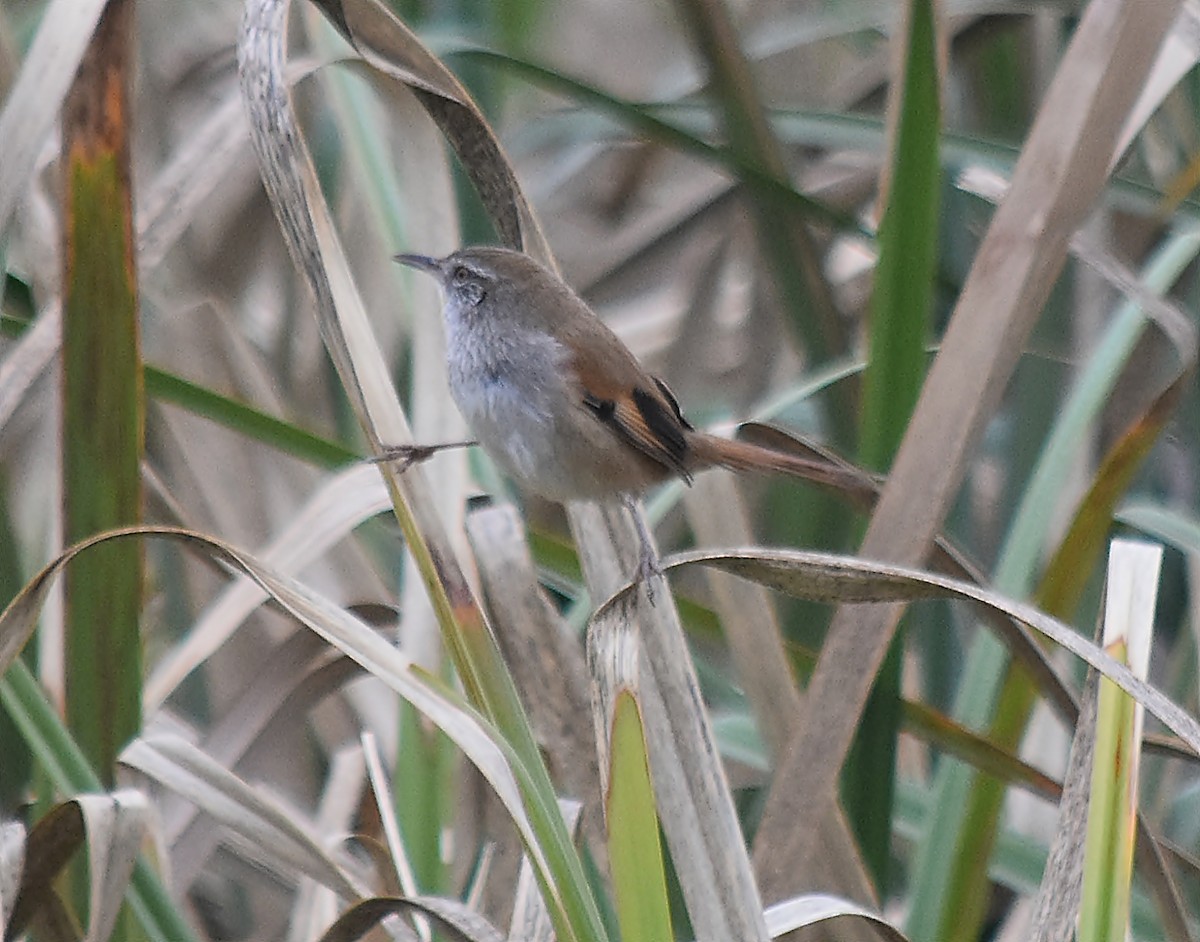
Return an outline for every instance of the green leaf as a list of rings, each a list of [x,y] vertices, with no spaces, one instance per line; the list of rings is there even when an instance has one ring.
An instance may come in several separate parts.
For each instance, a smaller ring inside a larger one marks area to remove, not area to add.
[[[621,690],[614,699],[611,732],[611,765],[606,803],[610,858],[618,918],[623,942],[656,942],[673,939],[663,858],[640,707],[630,690]]]

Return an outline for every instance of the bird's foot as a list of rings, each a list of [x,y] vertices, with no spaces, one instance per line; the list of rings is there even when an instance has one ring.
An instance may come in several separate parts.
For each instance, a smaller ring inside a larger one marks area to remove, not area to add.
[[[634,573],[634,586],[640,585],[645,588],[647,600],[653,607],[655,603],[655,595],[654,586],[657,579],[665,574],[658,557],[652,545],[643,541],[640,548],[638,564]]]
[[[653,541],[635,501],[631,497],[623,496],[622,501],[630,513],[638,533],[639,541],[639,560],[634,573],[633,584],[636,588],[639,584],[645,588],[647,599],[652,606],[655,602],[654,583],[663,572]]]

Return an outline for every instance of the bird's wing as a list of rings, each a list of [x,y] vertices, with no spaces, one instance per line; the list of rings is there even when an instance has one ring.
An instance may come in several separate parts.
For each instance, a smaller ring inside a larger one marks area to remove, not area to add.
[[[644,372],[622,344],[623,357],[607,357],[602,368],[596,357],[575,352],[571,362],[583,392],[583,403],[593,414],[641,452],[690,482],[691,476],[687,463],[689,448],[687,433],[691,427],[684,418],[674,397],[664,383]],[[620,343],[614,335],[613,342]]]

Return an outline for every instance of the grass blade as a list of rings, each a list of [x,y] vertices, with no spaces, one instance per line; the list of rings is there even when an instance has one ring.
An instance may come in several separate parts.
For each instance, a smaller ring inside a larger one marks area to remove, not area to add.
[[[143,405],[130,172],[128,85],[131,71],[133,12],[132,0],[116,0],[107,6],[65,107],[63,147],[66,159],[63,332],[63,397],[64,527],[68,544],[108,528],[137,523],[141,510],[139,463],[143,447]],[[119,749],[141,729],[141,644],[139,624],[143,556],[137,543],[109,546],[79,562],[67,575],[65,662],[68,722],[92,763],[111,787]]]
[[[1083,885],[1078,934],[1079,942],[1123,942],[1128,932],[1143,717],[1142,706],[1102,676],[1099,688]],[[1152,632],[1162,554],[1161,546],[1116,539],[1110,549],[1103,639],[1106,650],[1118,660],[1129,665],[1135,676],[1143,679],[1148,672]]]

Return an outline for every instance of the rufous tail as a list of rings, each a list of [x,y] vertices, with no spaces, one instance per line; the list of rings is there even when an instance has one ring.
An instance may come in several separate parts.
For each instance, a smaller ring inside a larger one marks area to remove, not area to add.
[[[689,439],[692,460],[696,470],[712,467],[722,467],[737,471],[751,471],[786,474],[843,492],[867,503],[873,503],[878,495],[880,483],[868,473],[852,466],[796,455],[746,442],[722,438],[704,433],[694,433]]]

